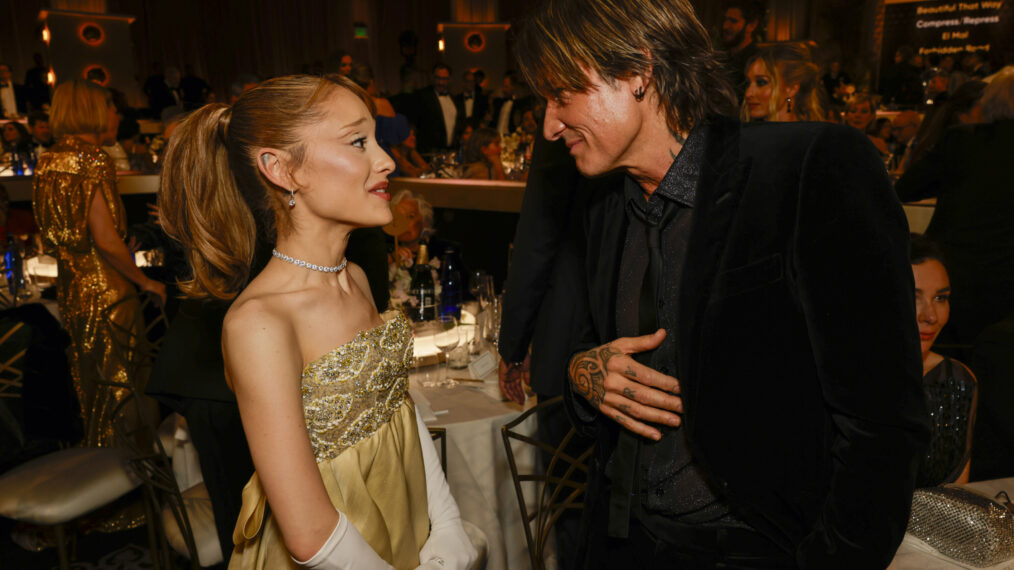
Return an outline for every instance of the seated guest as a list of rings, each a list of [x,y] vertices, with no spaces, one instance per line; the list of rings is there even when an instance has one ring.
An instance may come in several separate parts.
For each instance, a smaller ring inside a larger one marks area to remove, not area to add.
[[[964,364],[932,351],[932,347],[941,330],[948,322],[950,311],[949,299],[951,290],[942,250],[934,243],[921,235],[913,234],[910,253],[915,285],[916,313],[919,330],[923,364],[924,388],[932,421],[932,435],[929,448],[921,461],[916,482],[917,487],[935,486],[947,483],[968,483],[971,439],[976,405],[976,379]]]
[[[864,93],[858,94],[848,103],[844,117],[844,123],[853,127],[865,133],[868,133],[868,129],[876,117],[876,103],[871,95]],[[875,137],[871,136],[869,138],[882,154],[886,154],[888,151],[886,144]]]
[[[415,193],[410,190],[402,190],[391,200],[391,208],[394,213],[395,225],[400,221],[404,228],[401,232],[394,236],[396,240],[396,247],[391,256],[391,261],[399,265],[405,265],[415,258],[420,244],[428,240],[434,234],[434,213],[431,204],[420,194]]]
[[[910,157],[922,119],[921,115],[918,112],[911,110],[899,112],[894,118],[892,125],[892,132],[895,143],[896,164],[899,166],[898,170],[902,171],[906,168],[910,161]]]
[[[793,122],[798,121],[825,121],[827,117],[826,103],[819,88],[817,66],[813,63],[808,47],[794,44],[784,44],[764,48],[748,60],[746,70],[748,84],[741,110],[741,120],[748,121]]]
[[[885,117],[881,117],[871,122],[867,129],[866,133],[877,148],[881,151],[882,155],[889,155],[894,144],[891,120]]]
[[[927,115],[921,127],[915,136],[909,161],[909,165],[916,163],[928,154],[933,147],[942,137],[947,129],[957,125],[983,123],[981,100],[987,83],[977,80],[972,80],[964,83],[938,107],[934,108],[933,112]]]
[[[15,152],[26,152],[32,149],[31,141],[31,137],[25,126],[20,123],[11,120],[3,125],[2,147],[4,153]]]
[[[397,164],[402,176],[417,177],[431,170],[431,165],[424,160],[416,148],[416,139],[414,127],[409,126],[407,136],[398,143],[391,147],[391,153]]]
[[[500,137],[495,130],[487,127],[481,127],[472,134],[464,150],[463,157],[464,169],[463,178],[493,180],[507,180],[500,157],[501,147]]]
[[[955,310],[951,324],[941,337],[951,344],[971,345],[984,328],[1014,313],[1014,216],[1014,193],[1010,192],[1009,169],[1010,149],[1014,147],[1014,66],[996,76],[985,89],[982,99],[983,123],[957,126],[947,130],[925,157],[912,165],[898,181],[895,188],[900,199],[905,202],[937,197],[937,203],[933,217],[925,233],[940,244],[947,256],[950,277],[955,289],[951,302]]]
[[[949,72],[945,69],[938,67],[932,67],[922,74],[924,89],[923,100],[924,106],[938,106],[944,103],[948,99],[950,77]]]
[[[44,112],[38,111],[30,114],[28,119],[29,129],[31,133],[31,142],[37,156],[49,149],[49,147],[53,145],[54,141],[49,125],[49,116]]]

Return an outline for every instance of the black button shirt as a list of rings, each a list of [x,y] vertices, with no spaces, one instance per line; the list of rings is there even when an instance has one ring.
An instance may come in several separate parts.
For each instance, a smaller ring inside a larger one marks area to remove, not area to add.
[[[705,145],[705,128],[695,128],[655,191],[646,200],[644,190],[629,176],[625,184],[628,225],[621,259],[616,308],[617,337],[629,337],[643,334],[639,329],[639,306],[642,284],[649,259],[645,221],[660,225],[663,264],[656,297],[657,323],[668,332],[665,340],[646,360],[653,369],[677,377],[677,301]],[[703,472],[694,461],[685,430],[658,426],[664,435],[660,441],[642,440],[638,472],[635,476],[635,487],[638,491],[640,504],[634,506],[634,516],[661,516],[687,523],[731,523],[727,504],[715,493]],[[606,473],[613,471],[610,463]]]

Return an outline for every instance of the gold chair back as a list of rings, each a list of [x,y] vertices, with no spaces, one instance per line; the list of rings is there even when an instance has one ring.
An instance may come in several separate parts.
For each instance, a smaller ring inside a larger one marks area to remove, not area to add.
[[[582,450],[576,454],[568,449],[577,432],[572,427],[561,442],[555,446],[523,433],[518,429],[529,417],[562,405],[562,397],[558,396],[532,407],[502,427],[502,437],[517,497],[533,570],[544,570],[546,550],[552,529],[562,514],[569,510],[582,510],[584,506],[584,497],[587,485],[588,462],[594,447]],[[536,452],[542,451],[550,458],[547,465],[534,468],[532,472],[521,472],[516,458],[515,443],[535,448]],[[524,491],[526,483],[534,484],[534,501],[530,507]]]

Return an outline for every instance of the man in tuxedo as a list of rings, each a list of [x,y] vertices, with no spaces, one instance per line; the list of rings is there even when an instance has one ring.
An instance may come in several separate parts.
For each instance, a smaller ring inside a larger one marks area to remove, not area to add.
[[[481,80],[475,76],[480,73],[483,79],[485,75],[481,70],[467,70],[463,75],[463,90],[461,95],[464,112],[464,116],[466,123],[475,126],[480,124],[484,121],[489,109],[489,99],[488,94],[481,88]]]
[[[41,111],[37,111],[30,114],[28,120],[29,128],[32,138],[31,142],[37,157],[48,150],[55,143],[49,124],[49,115]]]
[[[519,97],[517,91],[517,76],[512,72],[508,72],[503,79],[501,97],[495,98],[493,102],[493,126],[501,136],[513,133],[521,123],[523,112],[530,107],[530,99],[526,97]]]
[[[597,441],[586,500],[583,568],[883,568],[891,561],[907,525],[916,465],[930,434],[923,392],[906,221],[876,151],[863,134],[832,124],[743,125],[722,116],[735,114],[735,95],[703,29],[687,0],[549,0],[518,33],[516,48],[523,74],[548,102],[543,130],[547,139],[564,142],[582,175],[594,178],[570,236],[582,245],[559,250],[553,263],[574,268],[554,275],[553,288],[572,291],[558,311],[579,321],[570,333],[569,384],[563,396],[573,423]]]
[[[465,115],[463,102],[460,96],[453,96],[449,90],[452,69],[446,64],[439,63],[434,66],[432,74],[432,86],[416,91],[410,107],[400,111],[407,115],[416,128],[417,149],[421,154],[456,149],[460,127]]]
[[[15,118],[26,113],[24,91],[21,85],[15,85],[13,82],[13,74],[11,66],[6,63],[0,63],[0,118]]]

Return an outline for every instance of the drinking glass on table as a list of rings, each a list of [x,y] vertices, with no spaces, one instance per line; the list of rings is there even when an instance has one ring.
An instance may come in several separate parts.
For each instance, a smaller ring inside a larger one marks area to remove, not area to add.
[[[473,270],[469,275],[469,290],[475,300],[479,301],[482,305],[481,296],[484,290],[485,283],[485,279],[488,275],[485,271],[480,269],[481,270]]]
[[[440,384],[451,388],[457,384],[455,380],[447,378],[449,365],[448,361],[450,357],[449,352],[456,347],[457,347],[460,341],[460,330],[456,319],[450,315],[440,315],[436,321],[437,326],[437,330],[434,336],[434,345],[443,352],[445,364],[443,368],[444,381]]]

